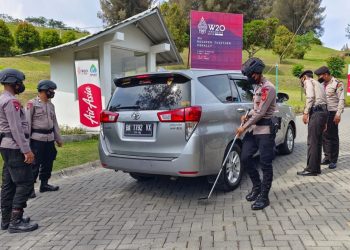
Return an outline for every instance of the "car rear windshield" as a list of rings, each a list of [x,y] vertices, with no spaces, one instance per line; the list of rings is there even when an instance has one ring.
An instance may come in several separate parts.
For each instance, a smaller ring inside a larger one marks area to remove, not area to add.
[[[146,75],[140,76],[126,78],[115,80],[115,83],[117,87],[113,95],[108,108],[110,111],[131,110],[170,110],[190,106],[191,102],[190,79],[181,75],[151,75]]]

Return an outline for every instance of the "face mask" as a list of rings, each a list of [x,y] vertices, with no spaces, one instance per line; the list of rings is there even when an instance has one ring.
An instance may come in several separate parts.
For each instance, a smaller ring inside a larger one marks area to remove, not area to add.
[[[249,76],[247,80],[248,80],[249,84],[255,85],[253,84],[258,84],[258,82],[251,76]]]
[[[317,80],[321,83],[323,83],[325,81],[323,77],[321,77]]]
[[[21,82],[22,83],[17,83],[14,88],[14,90],[15,94],[19,94],[24,92],[25,90],[25,85]]]
[[[300,82],[302,88],[304,88],[304,79],[301,79]]]
[[[55,94],[55,92],[53,91],[48,90],[47,92],[46,90],[46,95],[48,99],[50,99],[54,98]]]

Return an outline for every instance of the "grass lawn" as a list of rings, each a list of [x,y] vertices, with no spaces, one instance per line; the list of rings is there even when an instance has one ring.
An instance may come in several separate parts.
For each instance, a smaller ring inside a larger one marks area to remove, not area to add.
[[[57,171],[65,168],[78,165],[97,160],[99,159],[98,152],[98,139],[90,139],[85,141],[79,142],[75,142],[67,143],[61,148],[57,147],[58,153],[57,158],[54,163],[53,171]],[[2,174],[2,170],[3,162],[0,156],[0,174]]]

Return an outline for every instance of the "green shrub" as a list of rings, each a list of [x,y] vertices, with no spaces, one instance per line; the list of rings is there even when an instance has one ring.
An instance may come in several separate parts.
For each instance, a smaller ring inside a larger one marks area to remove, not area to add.
[[[66,135],[79,134],[86,134],[86,131],[84,129],[75,127],[70,127],[67,125],[62,125],[64,126],[60,126],[60,130],[62,135]]]
[[[297,64],[293,66],[292,71],[292,75],[298,78],[299,78],[300,74],[303,72],[304,68],[304,66],[300,64]]]
[[[9,56],[11,53],[11,47],[14,43],[14,40],[9,29],[4,21],[0,19],[0,56]]]
[[[71,30],[67,31],[62,35],[62,42],[65,43],[72,41],[77,39],[76,36],[75,32]]]
[[[334,56],[327,59],[327,65],[329,69],[331,74],[335,77],[337,77],[337,78],[342,76],[344,67],[345,67],[345,61],[342,57],[338,56]]]
[[[41,42],[44,49],[52,47],[54,47],[61,44],[62,42],[57,31],[55,30],[47,30],[42,33],[42,35]]]
[[[39,33],[32,24],[30,24],[26,22],[23,22],[19,23],[15,32],[15,38],[17,46],[25,53],[31,52],[35,49],[40,47],[40,38]]]

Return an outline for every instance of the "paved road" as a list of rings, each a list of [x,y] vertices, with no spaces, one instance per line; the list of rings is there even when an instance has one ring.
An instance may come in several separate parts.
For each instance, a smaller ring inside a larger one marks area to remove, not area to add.
[[[0,249],[155,249],[159,248],[176,249],[292,249],[350,249],[350,132],[349,128],[350,110],[346,110],[341,126],[341,150],[339,166],[336,170],[323,169],[319,177],[296,177],[296,171],[304,168],[306,157],[306,135],[305,126],[298,120],[298,134],[295,151],[292,155],[278,157],[274,163],[275,178],[271,194],[271,206],[263,211],[253,212],[244,198],[251,186],[246,176],[239,189],[229,193],[216,192],[209,203],[199,203],[196,198],[207,194],[209,188],[202,179],[184,179],[173,181],[162,179],[144,183],[138,183],[124,173],[116,173],[101,168],[89,173],[54,181],[63,188],[58,192],[53,194],[43,193],[30,202],[27,212],[35,221],[39,221],[40,229],[34,232],[26,234],[11,235],[4,231],[0,232]]]

